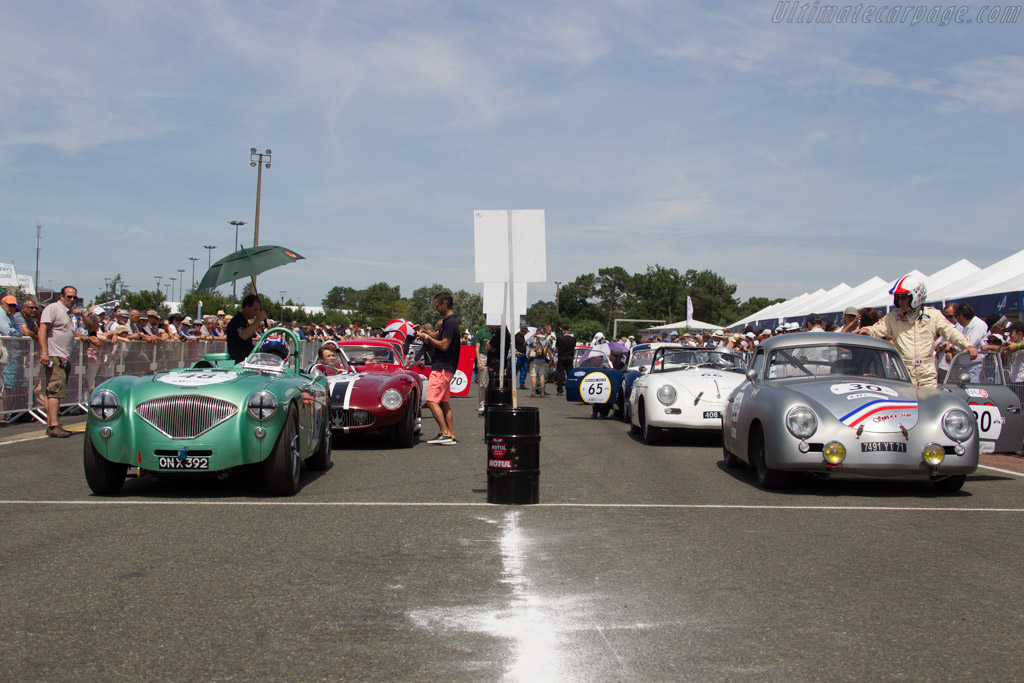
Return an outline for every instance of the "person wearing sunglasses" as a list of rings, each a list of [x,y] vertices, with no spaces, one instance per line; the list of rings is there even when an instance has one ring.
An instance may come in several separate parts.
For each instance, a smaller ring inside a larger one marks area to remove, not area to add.
[[[94,319],[75,307],[77,300],[77,289],[72,286],[63,286],[59,299],[44,308],[40,317],[38,337],[40,352],[40,361],[44,375],[44,392],[48,426],[46,432],[48,437],[65,438],[72,434],[59,423],[59,408],[61,400],[67,396],[67,381],[70,374],[70,363],[75,337],[75,324],[72,320],[72,316],[81,316],[87,330],[94,331],[98,328]]]
[[[927,291],[923,281],[908,275],[899,279],[889,292],[893,297],[894,309],[875,324],[859,328],[856,333],[881,338],[891,338],[893,344],[901,355],[910,372],[912,381],[919,386],[937,387],[938,380],[934,354],[936,341],[943,337],[956,347],[968,352],[972,360],[977,358],[978,351],[964,335],[936,309],[925,306]]]

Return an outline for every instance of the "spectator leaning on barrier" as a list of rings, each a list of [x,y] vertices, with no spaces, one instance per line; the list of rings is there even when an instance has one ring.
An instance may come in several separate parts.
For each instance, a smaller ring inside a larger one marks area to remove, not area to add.
[[[25,386],[22,361],[25,351],[19,347],[20,343],[15,341],[0,340],[0,365],[2,365],[2,385],[3,389],[2,404],[3,411],[13,411],[18,407],[15,402],[26,397],[27,392],[21,391]],[[22,336],[21,325],[18,321],[19,317],[17,299],[12,295],[5,295],[0,301],[0,336],[17,338]],[[0,425],[7,426],[11,418],[7,414],[0,418]]]
[[[973,346],[980,348],[986,341],[989,331],[985,321],[975,315],[973,308],[969,303],[958,303],[955,309],[955,316],[957,324],[960,330],[970,341]]]
[[[34,342],[38,343],[38,324],[40,309],[38,302],[34,297],[28,296],[22,303],[20,312],[24,321],[21,329],[24,336],[30,337]]]
[[[46,431],[47,436],[61,438],[72,435],[59,422],[59,401],[66,396],[71,357],[73,348],[75,327],[70,316],[81,313],[73,307],[77,299],[77,288],[70,286],[66,286],[61,289],[61,295],[58,301],[48,305],[41,314],[39,333],[40,361],[45,377],[45,396],[48,427]],[[95,324],[90,318],[85,318],[85,326],[95,328]]]
[[[1002,351],[1007,364],[1009,383],[1024,383],[1024,322],[1013,322],[1008,328],[1009,341],[1005,343]]]
[[[16,297],[12,295],[4,295],[0,301],[0,336],[9,337],[22,337],[20,329],[15,328],[14,315],[18,308],[18,303]]]

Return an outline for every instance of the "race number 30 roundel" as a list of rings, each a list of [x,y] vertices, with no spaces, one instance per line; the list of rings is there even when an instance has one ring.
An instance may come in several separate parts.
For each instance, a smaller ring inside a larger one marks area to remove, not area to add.
[[[586,375],[582,380],[580,384],[580,392],[582,401],[587,404],[602,404],[607,403],[610,399],[612,389],[611,382],[606,374],[599,372],[593,372]]]

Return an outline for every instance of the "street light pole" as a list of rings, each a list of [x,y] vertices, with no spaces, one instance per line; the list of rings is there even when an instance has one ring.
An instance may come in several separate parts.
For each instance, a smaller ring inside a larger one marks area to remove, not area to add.
[[[203,249],[204,248],[208,250],[208,271],[212,264],[212,250],[216,248],[216,245],[203,245]]]
[[[555,282],[556,288],[556,318],[559,314],[559,293],[561,282]]]
[[[173,297],[173,292],[174,284],[177,280],[178,278],[171,276],[168,278],[171,282],[170,291],[170,296]]]
[[[177,269],[177,272],[179,272],[179,301],[183,300],[183,285],[184,281],[183,274],[185,271],[185,269]]]
[[[263,152],[259,152],[253,147],[250,151],[250,166],[258,169],[255,221],[254,226],[254,237],[253,246],[259,246],[259,226],[260,212],[261,180],[262,170],[264,166],[269,169],[271,165],[271,157],[272,151],[268,149]],[[256,275],[252,276],[253,293],[256,293]]]
[[[195,279],[195,262],[199,260],[199,257],[189,257],[189,259],[192,263],[192,287],[194,291],[197,287],[197,283]]]
[[[163,276],[154,276],[154,278],[156,282],[156,289],[158,295],[160,292],[160,284],[162,277]]]
[[[279,290],[281,297],[281,318],[280,322],[283,327],[285,314],[284,303],[284,298],[287,290]]]
[[[235,246],[234,251],[238,252],[238,232],[239,226],[246,225],[246,221],[239,221],[229,221],[227,222],[235,227]],[[236,286],[236,280],[232,279],[232,299],[233,303],[237,303]]]

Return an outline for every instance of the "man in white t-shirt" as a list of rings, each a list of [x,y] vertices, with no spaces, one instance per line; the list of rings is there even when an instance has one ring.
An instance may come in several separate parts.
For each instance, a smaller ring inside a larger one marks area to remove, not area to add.
[[[970,341],[975,348],[980,349],[987,343],[988,333],[988,325],[980,318],[975,316],[973,308],[970,304],[963,302],[956,305],[955,310],[956,326]],[[972,382],[980,381],[983,359],[979,358],[976,362],[972,363],[969,368],[969,372]]]
[[[58,423],[60,401],[66,396],[71,357],[75,340],[75,325],[70,315],[82,315],[83,311],[74,308],[77,298],[77,288],[70,286],[62,287],[60,299],[44,308],[40,317],[38,336],[40,351],[40,363],[43,368],[45,379],[45,400],[48,426],[46,432],[48,437],[65,438],[72,434]],[[95,331],[98,327],[92,316],[83,316],[84,325],[91,331]]]

